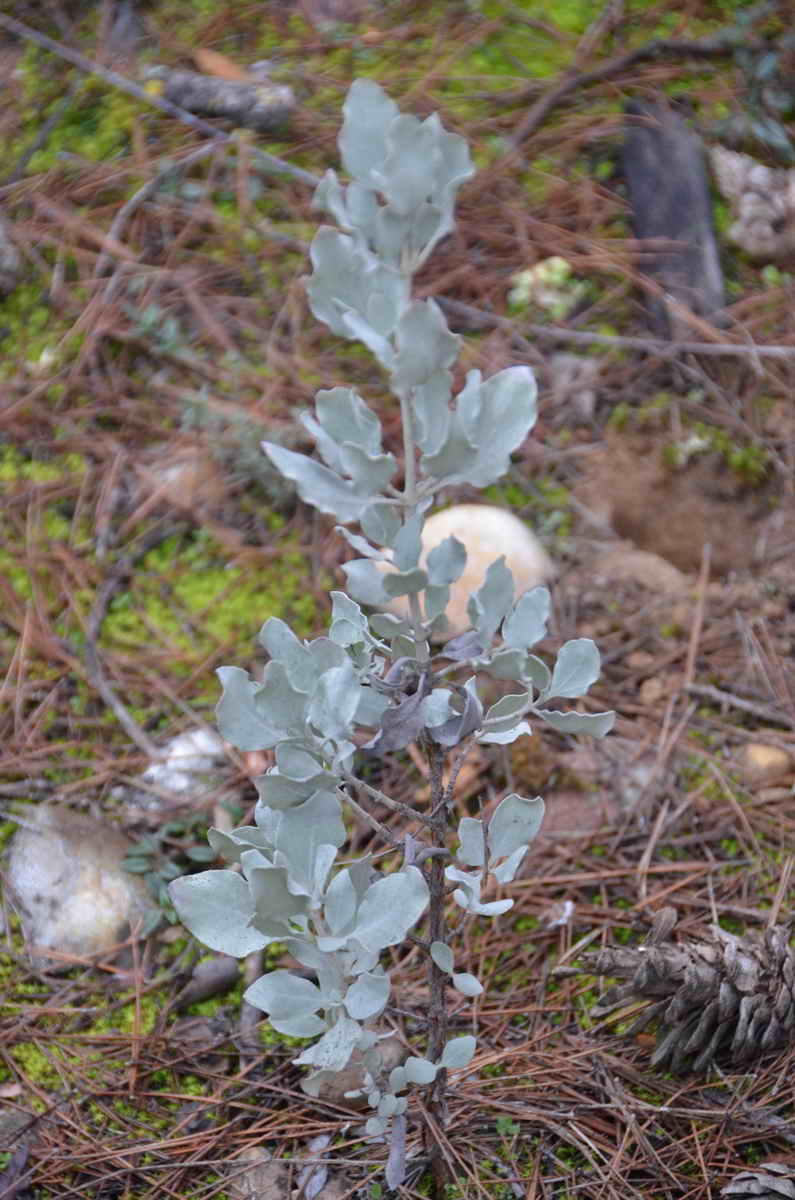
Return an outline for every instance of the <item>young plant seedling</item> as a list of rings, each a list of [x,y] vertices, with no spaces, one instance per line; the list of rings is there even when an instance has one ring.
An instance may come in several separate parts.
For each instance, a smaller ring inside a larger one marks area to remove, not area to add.
[[[562,732],[604,736],[613,725],[613,713],[586,714],[549,708],[550,701],[582,697],[600,674],[599,651],[587,638],[565,643],[552,670],[530,651],[545,635],[551,599],[542,586],[515,597],[512,574],[498,557],[467,604],[472,629],[433,649],[445,632],[449,590],[466,566],[465,546],[451,536],[421,559],[422,523],[439,490],[463,482],[483,488],[501,477],[536,419],[536,387],[529,367],[512,366],[485,380],[473,369],[455,397],[452,370],[460,348],[435,301],[412,299],[411,279],[453,225],[456,192],[474,172],[465,140],[444,130],[436,114],[423,121],[402,113],[372,80],[357,80],[347,96],[339,145],[349,185],[328,170],[314,200],[340,227],[322,226],[312,244],[308,294],[313,313],[339,336],[364,342],[386,371],[402,417],[403,463],[383,448],[380,420],[352,387],[321,389],[303,423],[316,442],[319,460],[264,442],[264,451],[307,503],[333,516],[357,556],[344,565],[348,591],[333,591],[329,633],[305,643],[281,619],[267,619],[258,638],[270,659],[260,684],[238,667],[222,667],[218,722],[223,737],[243,751],[274,750],[276,765],[256,781],[259,797],[253,826],[209,834],[210,845],[234,867],[174,880],[169,891],[181,920],[201,942],[224,953],[243,957],[278,940],[315,980],[278,968],[251,984],[245,996],[284,1035],[316,1039],[294,1061],[311,1069],[302,1086],[312,1096],[359,1051],[363,1064],[360,1088],[372,1110],[366,1132],[391,1141],[385,1179],[392,1188],[405,1179],[407,1122],[413,1088],[422,1088],[434,1122],[444,1128],[448,1072],[468,1067],[477,1047],[474,1036],[448,1030],[448,988],[472,998],[483,992],[479,980],[458,966],[449,923],[448,901],[467,917],[497,917],[514,901],[483,897],[513,879],[543,819],[542,798],[507,794],[487,821],[467,815],[457,821],[457,846],[452,850],[455,776],[473,743],[504,745],[530,732],[529,715]],[[426,1045],[401,1066],[384,1070],[377,1021],[389,1003],[392,981],[381,960],[386,948],[418,944],[426,958],[429,994]],[[417,808],[387,795],[357,773],[357,761],[402,750],[413,742],[427,759],[431,799]],[[387,850],[338,866],[335,858],[346,840],[344,809],[369,825]],[[478,691],[482,673],[509,683],[511,692],[485,708]],[[438,1193],[445,1183],[444,1162],[426,1123],[425,1146]],[[385,611],[395,598],[405,598],[405,616]]]

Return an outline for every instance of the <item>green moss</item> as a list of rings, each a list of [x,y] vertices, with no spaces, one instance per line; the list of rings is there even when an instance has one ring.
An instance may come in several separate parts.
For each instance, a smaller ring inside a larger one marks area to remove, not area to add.
[[[185,661],[172,663],[174,672],[185,673],[194,668],[197,657],[211,653],[220,644],[246,646],[267,617],[277,615],[287,620],[299,636],[308,636],[316,630],[318,615],[314,599],[305,586],[309,567],[301,552],[288,548],[268,566],[228,566],[224,550],[203,530],[183,545],[173,537],[147,555],[136,575],[134,589],[117,596],[110,608],[103,630],[103,645],[133,649],[157,639],[163,648],[172,648],[185,656]]]
[[[53,1090],[62,1087],[61,1078],[51,1060],[63,1059],[65,1055],[61,1047],[53,1046],[49,1049],[50,1058],[31,1042],[19,1042],[10,1049],[10,1056],[19,1069],[20,1076],[43,1090]]]

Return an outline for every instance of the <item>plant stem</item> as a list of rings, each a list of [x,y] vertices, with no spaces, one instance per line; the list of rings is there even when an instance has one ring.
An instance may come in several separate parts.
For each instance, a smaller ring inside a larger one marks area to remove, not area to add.
[[[436,1062],[442,1055],[447,1039],[447,1011],[446,998],[447,976],[428,954],[428,981],[429,993],[427,1058]],[[441,802],[444,792],[442,772],[445,759],[445,751],[429,739],[423,738],[424,748],[429,760],[431,779],[431,838],[434,849],[446,849],[447,829],[449,818],[447,806]],[[446,924],[445,917],[446,883],[444,872],[444,856],[440,854],[430,857],[427,874],[430,895],[428,941],[446,943]],[[425,1147],[430,1161],[436,1200],[443,1200],[448,1177],[446,1163],[433,1137],[432,1127],[430,1123],[424,1129]],[[442,1131],[446,1123],[446,1070],[440,1070],[428,1090],[427,1105],[435,1126]]]

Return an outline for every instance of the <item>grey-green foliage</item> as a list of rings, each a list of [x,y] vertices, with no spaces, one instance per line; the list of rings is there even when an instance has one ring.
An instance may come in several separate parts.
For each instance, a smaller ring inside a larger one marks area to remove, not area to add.
[[[438,489],[463,480],[483,486],[499,478],[535,421],[535,383],[529,367],[509,367],[486,381],[474,370],[454,398],[451,370],[460,346],[435,302],[411,299],[411,277],[452,225],[456,190],[473,172],[465,140],[444,130],[435,115],[424,121],[404,115],[373,81],[359,80],[349,91],[340,143],[344,165],[352,180],[345,188],[331,170],[317,189],[316,202],[341,228],[321,227],[312,245],[313,273],[307,288],[313,312],[339,335],[363,341],[383,364],[401,408],[404,440],[403,487],[395,486],[400,464],[383,446],[379,418],[352,388],[336,387],[318,392],[314,411],[300,418],[316,442],[319,460],[267,442],[263,449],[309,504],[335,517],[357,556],[345,565],[349,592],[334,591],[328,635],[303,643],[279,618],[266,621],[259,638],[269,660],[260,683],[235,666],[222,668],[218,722],[223,736],[242,750],[275,750],[275,766],[259,779],[255,826],[210,834],[211,844],[233,867],[175,881],[171,890],[178,913],[195,936],[217,950],[242,956],[278,940],[317,982],[283,969],[267,973],[245,995],[283,1034],[318,1038],[295,1061],[312,1068],[303,1085],[312,1094],[358,1050],[363,1053],[362,1087],[375,1111],[367,1130],[378,1135],[405,1112],[409,1085],[431,1083],[441,1068],[465,1068],[475,1051],[473,1036],[453,1037],[434,1062],[417,1055],[387,1075],[382,1071],[375,1023],[388,1003],[391,985],[380,958],[385,948],[402,944],[429,908],[429,850],[453,858],[445,873],[456,905],[470,916],[496,916],[511,908],[512,899],[481,899],[490,875],[501,885],[512,881],[544,816],[542,799],[507,795],[487,822],[470,816],[460,820],[455,854],[413,836],[399,841],[373,813],[403,808],[354,773],[363,727],[369,752],[397,751],[415,740],[442,753],[471,743],[506,744],[529,731],[534,716],[565,732],[608,733],[614,714],[563,713],[547,707],[551,700],[581,697],[599,676],[599,652],[586,638],[564,644],[551,671],[531,650],[546,634],[550,594],[541,586],[518,596],[503,557],[494,562],[468,604],[471,629],[432,652],[432,639],[444,638],[449,589],[465,569],[466,550],[453,536],[421,559],[422,520]],[[386,873],[369,857],[337,867],[336,854],[347,838],[342,814],[346,804],[370,822],[403,858]],[[452,948],[437,937],[425,952],[465,997],[483,990],[473,975],[456,970]],[[486,671],[511,685],[511,693],[484,708],[477,677]],[[382,608],[398,597],[407,597],[405,616],[360,607]],[[427,813],[409,811],[428,833],[434,826]],[[392,1180],[401,1175],[392,1155]]]

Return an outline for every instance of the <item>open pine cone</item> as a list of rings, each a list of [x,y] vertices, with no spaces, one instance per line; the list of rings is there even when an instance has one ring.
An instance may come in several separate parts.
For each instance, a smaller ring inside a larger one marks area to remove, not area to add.
[[[738,1173],[721,1191],[721,1196],[732,1197],[736,1200],[761,1197],[765,1200],[795,1200],[795,1167],[780,1163],[762,1163],[756,1167]]]
[[[759,1053],[784,1046],[795,1039],[795,952],[790,948],[787,930],[780,926],[738,937],[713,925],[710,940],[675,943],[669,939],[677,920],[674,908],[661,909],[651,931],[640,947],[616,947],[583,956],[586,971],[624,981],[611,988],[591,1012],[597,1017],[640,1007],[641,1011],[626,1032],[633,1035],[657,1020],[657,1043],[651,1064],[672,1070],[705,1070],[722,1051],[731,1064],[742,1064],[757,1057]]]

